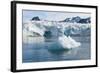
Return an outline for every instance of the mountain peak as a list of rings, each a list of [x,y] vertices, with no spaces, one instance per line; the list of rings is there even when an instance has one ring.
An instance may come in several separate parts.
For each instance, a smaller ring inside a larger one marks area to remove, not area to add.
[[[40,21],[40,18],[37,16],[34,17],[30,20],[39,21]]]

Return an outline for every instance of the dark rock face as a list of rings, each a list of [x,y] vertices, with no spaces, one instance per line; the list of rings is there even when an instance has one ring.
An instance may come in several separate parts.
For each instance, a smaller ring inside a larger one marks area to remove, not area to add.
[[[40,19],[37,15],[36,17],[33,17],[32,20],[39,21],[40,21]]]
[[[91,23],[91,22],[90,18],[85,18],[87,19],[82,19],[77,23]]]
[[[77,23],[87,23],[86,20],[87,19],[82,19]]]

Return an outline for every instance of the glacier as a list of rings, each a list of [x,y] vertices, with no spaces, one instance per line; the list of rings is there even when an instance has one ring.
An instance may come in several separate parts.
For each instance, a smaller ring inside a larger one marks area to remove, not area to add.
[[[91,25],[89,24],[74,23],[63,22],[51,21],[46,21],[40,20],[42,21],[30,21],[26,23],[23,24],[23,36],[31,36],[29,35],[34,36],[43,36],[44,35],[46,30],[48,30],[49,32],[49,29],[52,33],[55,32],[59,32],[57,33],[64,32],[65,34],[66,35],[78,35],[79,34],[83,36],[84,35],[90,35],[90,33],[89,33],[91,29]],[[61,29],[65,28],[64,29],[64,30]]]

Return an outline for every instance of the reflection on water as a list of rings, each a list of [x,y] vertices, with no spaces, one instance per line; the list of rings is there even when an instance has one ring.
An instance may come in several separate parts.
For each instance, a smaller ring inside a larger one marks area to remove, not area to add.
[[[69,50],[64,48],[59,44],[58,39],[54,38],[50,39],[46,39],[43,37],[27,37],[25,38],[24,36],[23,40],[23,44],[22,57],[24,58],[22,58],[23,60],[22,61],[26,63],[27,62],[36,62],[51,61],[56,61],[71,60],[81,60],[90,59],[90,37],[83,37],[85,38],[81,37],[71,37],[80,42],[81,42],[82,45],[81,46],[77,48],[73,48]]]

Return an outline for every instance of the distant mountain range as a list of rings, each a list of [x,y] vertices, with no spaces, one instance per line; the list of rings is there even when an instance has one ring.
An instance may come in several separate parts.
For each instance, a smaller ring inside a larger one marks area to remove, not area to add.
[[[84,24],[91,23],[91,18],[90,17],[84,18],[79,17],[81,16],[75,16],[77,17],[67,18],[63,20],[57,22],[64,22],[75,23],[79,23]],[[30,20],[35,21],[41,21],[41,19],[37,16],[35,17],[34,17]]]
[[[91,21],[90,17],[84,18],[82,18],[78,16],[70,18],[66,18],[66,19],[61,21],[61,22],[65,22],[76,23],[80,23],[84,24],[87,23],[91,23]]]

